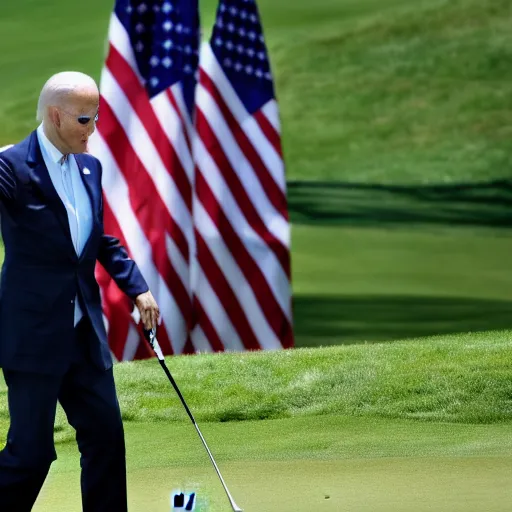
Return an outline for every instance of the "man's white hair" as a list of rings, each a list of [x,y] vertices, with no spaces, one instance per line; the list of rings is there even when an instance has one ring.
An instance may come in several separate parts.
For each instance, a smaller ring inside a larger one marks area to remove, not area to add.
[[[85,88],[93,88],[97,89],[97,85],[93,78],[83,73],[67,71],[58,73],[49,78],[43,87],[40,94],[37,109],[37,119],[40,123],[44,119],[47,108],[50,106],[62,103],[63,98],[78,89]]]

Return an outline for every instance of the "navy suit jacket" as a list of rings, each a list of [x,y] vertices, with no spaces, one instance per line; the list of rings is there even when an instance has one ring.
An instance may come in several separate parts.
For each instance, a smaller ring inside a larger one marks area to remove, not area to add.
[[[93,361],[101,369],[111,368],[112,360],[103,321],[99,287],[94,275],[96,261],[100,262],[125,294],[132,299],[149,288],[135,263],[129,258],[126,250],[117,239],[104,233],[102,190],[101,185],[102,169],[99,160],[87,154],[75,155],[80,173],[91,202],[93,218],[92,232],[79,258],[73,246],[66,210],[53,185],[42,155],[35,130],[28,138],[0,154],[0,205],[1,227],[5,250],[5,259],[2,269],[0,287],[0,367],[12,370],[51,373],[65,371],[71,357],[74,328],[74,300],[78,293],[84,314],[88,316],[93,326],[93,339],[89,340]]]

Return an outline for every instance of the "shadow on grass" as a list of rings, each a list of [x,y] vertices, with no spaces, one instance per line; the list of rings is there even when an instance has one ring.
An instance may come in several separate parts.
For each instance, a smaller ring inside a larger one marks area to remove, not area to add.
[[[512,329],[512,301],[477,300],[460,298],[431,298],[408,296],[296,296],[294,302],[295,341],[297,347],[344,344],[393,340],[441,334],[506,329]]]
[[[446,185],[412,186],[378,185],[349,183],[302,181],[288,183],[288,204],[291,221],[296,224],[377,225],[400,223],[423,223],[501,227],[506,228],[512,226],[512,180],[498,180],[490,182],[477,184],[450,184]]]

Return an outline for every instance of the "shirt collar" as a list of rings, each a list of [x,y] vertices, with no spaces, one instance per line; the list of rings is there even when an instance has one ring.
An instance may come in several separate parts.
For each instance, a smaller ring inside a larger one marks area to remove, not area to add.
[[[38,136],[40,145],[42,146],[52,162],[60,164],[61,159],[64,155],[55,147],[47,137],[44,132],[43,123],[37,129]]]

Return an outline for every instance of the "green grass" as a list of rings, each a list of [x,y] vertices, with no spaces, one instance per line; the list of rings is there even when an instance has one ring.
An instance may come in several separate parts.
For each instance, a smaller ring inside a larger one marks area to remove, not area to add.
[[[352,15],[345,18],[342,12],[329,8],[319,10],[324,16],[320,22],[314,15],[304,16],[301,28],[293,27],[293,40],[284,29],[274,46],[274,66],[277,72],[284,123],[285,143],[291,177],[334,179],[353,182],[432,183],[483,181],[498,176],[508,176],[512,155],[508,143],[511,132],[511,112],[512,34],[509,29],[512,18],[512,9],[509,0],[422,0],[413,2],[342,2],[338,4],[352,7]],[[310,3],[310,11],[318,9],[318,2]]]
[[[493,425],[435,424],[398,420],[321,416],[237,423],[207,423],[200,426],[237,503],[247,512],[304,512],[312,510],[365,512],[369,511],[382,512],[438,511],[447,512],[501,512],[507,509],[512,498],[509,481],[512,464],[512,445],[509,423]],[[200,512],[225,512],[229,506],[212,467],[192,425],[185,423],[128,423],[126,427],[129,497],[131,512],[169,512],[169,493],[176,488],[198,491]],[[74,512],[79,510],[79,464],[76,446],[72,443],[57,445],[58,459],[54,464],[35,508],[35,512]]]
[[[512,345],[512,333],[508,331],[438,337],[381,344],[368,344],[276,352],[242,353],[175,357],[168,360],[169,367],[199,422],[227,422],[324,415],[362,416],[372,418],[414,419],[432,422],[476,423],[487,424],[512,420],[512,369],[509,363],[509,355]],[[156,360],[118,364],[115,369],[118,394],[125,422],[153,422],[186,421],[184,411]],[[57,440],[64,441],[72,439],[72,432],[60,410],[56,428]],[[8,421],[4,384],[0,389],[0,420],[2,436]]]
[[[387,343],[260,353],[205,355],[168,358],[168,362],[237,501],[248,512],[299,512],[318,509],[335,512],[339,510],[397,512],[420,511],[473,512],[506,510],[512,496],[508,483],[512,460],[510,428],[512,416],[512,376],[509,361],[512,333],[508,331]],[[156,360],[115,365],[115,375],[126,429],[130,511],[168,511],[169,493],[176,488],[199,492],[200,512],[220,512],[228,510],[226,499],[195,431]],[[72,433],[59,410],[56,432],[58,460],[53,466],[37,505],[35,511],[70,512],[79,511],[79,458]],[[5,440],[6,425],[5,388],[1,389],[0,431]]]
[[[512,416],[512,374],[508,362],[512,339],[511,331],[484,334],[433,338],[390,343],[299,350],[273,353],[203,355],[168,358],[168,362],[237,501],[248,512],[298,512],[321,509],[330,512],[342,510],[388,512],[430,511],[449,512],[506,511],[512,497],[508,476],[512,467],[512,442],[509,434]],[[224,494],[195,432],[156,361],[117,364],[115,370],[119,396],[125,420],[130,511],[169,511],[169,493],[177,488],[199,493],[199,512],[221,512],[229,510]],[[79,510],[79,461],[72,435],[60,415],[56,437],[59,460],[54,464],[34,511],[71,512]]]
[[[275,73],[283,120],[284,144],[290,178],[333,179],[353,182],[430,183],[481,181],[509,175],[512,153],[509,142],[512,134],[512,8],[509,0],[417,0],[413,3],[403,0],[295,0],[259,0]],[[112,2],[89,0],[86,20],[76,23],[84,15],[81,5],[63,0],[20,0],[2,5],[0,52],[0,62],[4,79],[0,83],[0,145],[18,140],[33,127],[37,94],[48,75],[69,67],[98,76],[103,62],[105,39]],[[202,4],[205,33],[209,31],[216,1],[208,0]]]
[[[437,334],[512,328],[512,315],[510,258],[512,241],[507,231],[485,229],[416,225],[407,223],[401,226],[382,226],[378,227],[301,225],[294,226],[292,239],[293,255],[292,259],[295,331],[297,346],[311,346],[368,341],[380,341]]]
[[[169,364],[198,418],[203,421],[253,420],[284,417],[336,414],[458,422],[489,423],[512,419],[512,371],[508,358],[512,345],[512,334],[508,331],[471,335],[462,335],[401,342],[266,353],[211,355],[171,359]],[[126,420],[161,421],[184,419],[181,405],[176,399],[169,401],[170,388],[160,367],[152,361],[119,365],[116,369],[119,395]]]
[[[444,184],[434,185],[397,185],[357,184],[323,181],[296,181],[288,182],[288,208],[292,224],[341,226],[363,226],[399,227],[403,228],[433,226],[474,227],[491,227],[509,230],[512,224],[510,217],[510,205],[512,201],[512,183],[508,180],[496,180],[485,183]]]

